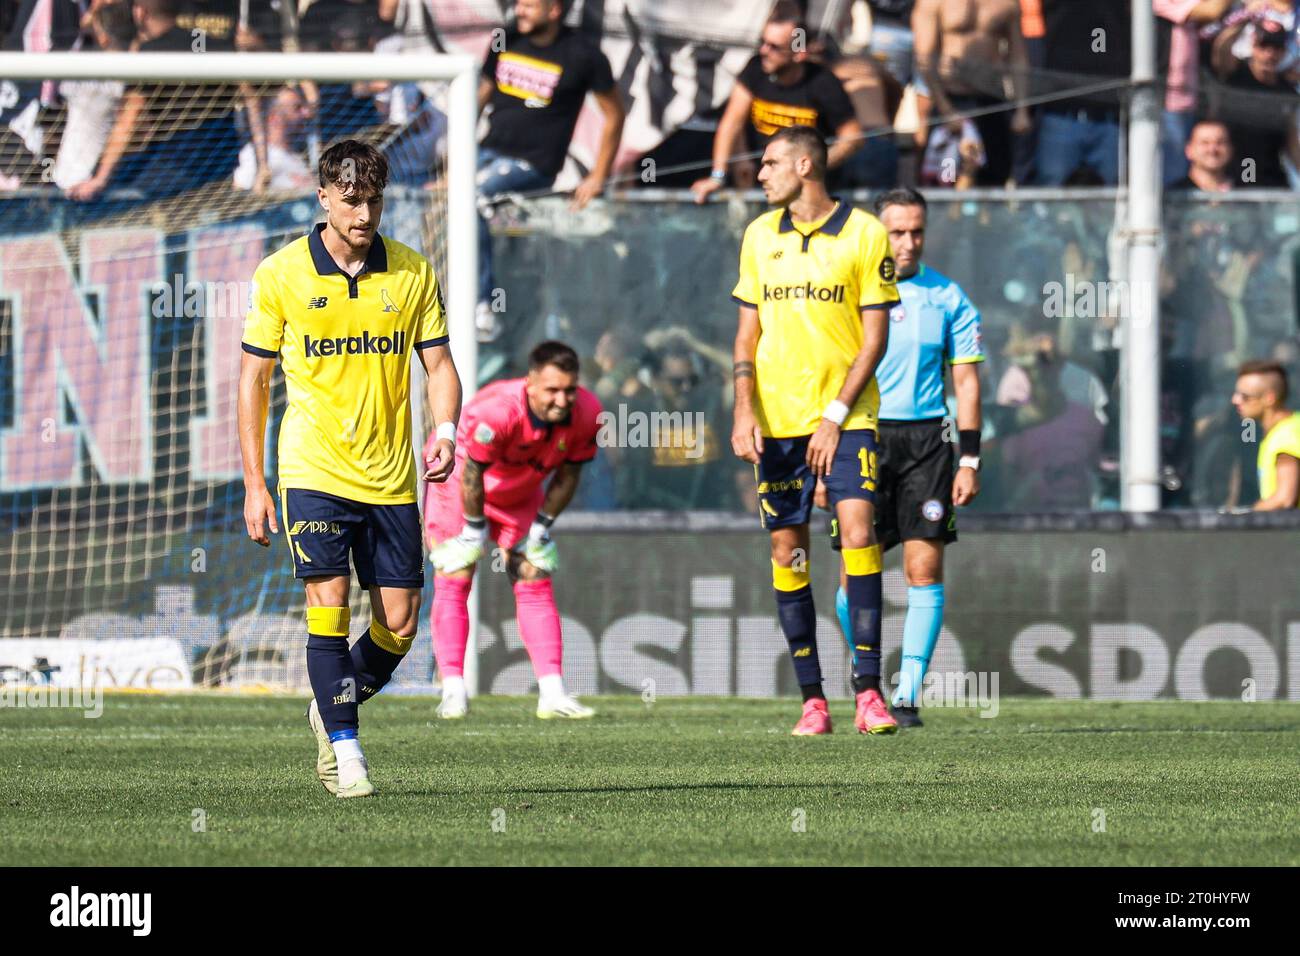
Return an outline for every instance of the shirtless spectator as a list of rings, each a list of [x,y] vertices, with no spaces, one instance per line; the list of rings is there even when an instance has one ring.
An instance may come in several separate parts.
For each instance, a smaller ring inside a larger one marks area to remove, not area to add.
[[[784,127],[799,125],[815,126],[824,136],[838,139],[829,149],[828,168],[835,170],[862,145],[862,130],[849,97],[838,79],[830,71],[810,60],[809,37],[798,7],[792,0],[778,0],[762,33],[762,44],[738,77],[715,135],[711,175],[691,185],[697,202],[701,203],[726,184],[738,139],[751,154],[760,155],[771,137]],[[737,176],[737,186],[749,187],[749,176]]]
[[[1007,108],[1007,79],[1017,102],[1025,100],[1028,76],[1028,56],[1020,26],[1021,12],[1018,0],[918,0],[912,16],[917,71],[926,81],[935,115],[946,118],[952,134],[960,134],[962,121],[956,114],[977,110],[993,110],[973,118],[984,146],[985,162],[976,176],[976,185],[1004,187],[1011,173],[1013,157],[1013,136],[1028,133],[1031,121],[1028,107]]]
[[[1233,145],[1228,128],[1221,122],[1213,120],[1204,120],[1194,126],[1185,148],[1186,157],[1189,165],[1187,176],[1170,187],[1175,190],[1198,190],[1206,192],[1226,192],[1234,188]]]

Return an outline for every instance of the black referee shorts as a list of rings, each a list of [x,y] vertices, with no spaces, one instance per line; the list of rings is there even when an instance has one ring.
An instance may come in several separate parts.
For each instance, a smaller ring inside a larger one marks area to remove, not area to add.
[[[954,465],[952,444],[943,439],[943,418],[914,422],[882,421],[879,425],[879,449],[875,512],[877,538],[885,551],[905,540],[937,540],[950,543],[957,541],[956,518],[952,500]],[[832,545],[837,551],[840,547],[837,522],[832,521]]]

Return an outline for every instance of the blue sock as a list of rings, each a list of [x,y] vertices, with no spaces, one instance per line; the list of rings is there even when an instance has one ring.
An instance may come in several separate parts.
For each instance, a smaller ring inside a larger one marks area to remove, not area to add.
[[[921,693],[923,679],[942,627],[944,602],[944,585],[940,583],[933,585],[908,587],[908,609],[904,623],[903,652],[899,683],[893,697],[892,705],[916,707]]]
[[[816,641],[816,618],[811,586],[807,585],[793,591],[775,590],[780,624],[789,646],[798,682],[807,700],[809,696],[824,696],[819,692],[822,679]]]
[[[379,692],[390,680],[393,673],[404,657],[403,645],[408,649],[412,639],[402,639],[377,623],[372,621],[371,628],[354,643],[350,652],[358,687],[358,703],[364,703]]]
[[[836,593],[836,612],[841,632],[849,648],[852,662],[856,668],[857,662],[857,653],[854,647],[847,594],[843,587],[838,587]]]
[[[358,701],[356,673],[346,637],[310,635],[307,642],[307,672],[325,729],[332,740],[356,737],[358,728]]]

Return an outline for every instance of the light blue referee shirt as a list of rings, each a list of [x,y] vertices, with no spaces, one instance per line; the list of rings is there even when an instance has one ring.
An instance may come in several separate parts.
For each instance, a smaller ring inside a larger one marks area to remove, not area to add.
[[[957,283],[922,263],[915,276],[906,279],[899,277],[897,285],[901,301],[891,309],[887,351],[876,370],[881,399],[879,419],[910,421],[944,417],[947,413],[944,378],[946,365],[984,361],[979,313]]]

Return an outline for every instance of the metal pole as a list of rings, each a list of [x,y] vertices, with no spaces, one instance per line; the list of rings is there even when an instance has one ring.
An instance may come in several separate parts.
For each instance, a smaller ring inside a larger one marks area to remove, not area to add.
[[[477,342],[475,320],[478,280],[478,217],[476,197],[477,149],[477,70],[459,74],[451,82],[448,94],[447,178],[448,306],[452,354],[461,379],[465,403],[477,392]],[[467,693],[472,697],[478,693],[477,633],[480,583],[476,580],[470,595],[468,608],[470,627],[465,659],[464,676]]]
[[[1159,294],[1162,192],[1160,140],[1162,105],[1156,80],[1156,37],[1152,0],[1132,0],[1132,90],[1128,135],[1128,252],[1129,306],[1122,319],[1121,386],[1121,458],[1122,508],[1127,511],[1156,511],[1161,503],[1159,428],[1160,368]]]

